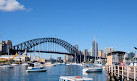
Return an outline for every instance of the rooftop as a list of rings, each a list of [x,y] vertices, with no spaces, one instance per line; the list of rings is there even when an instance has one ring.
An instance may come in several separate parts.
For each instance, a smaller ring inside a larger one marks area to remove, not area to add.
[[[107,56],[118,54],[116,55],[123,55],[127,52],[119,51],[113,51],[115,52],[108,53]]]

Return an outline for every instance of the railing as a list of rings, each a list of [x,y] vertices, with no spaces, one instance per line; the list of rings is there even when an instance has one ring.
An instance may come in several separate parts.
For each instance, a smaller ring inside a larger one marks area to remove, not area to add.
[[[120,77],[121,75],[122,79],[124,79],[126,78],[127,80],[131,79],[135,81],[137,80],[137,66],[121,66],[117,65],[113,65],[111,66],[106,66],[106,71],[111,74],[115,76],[116,76]]]

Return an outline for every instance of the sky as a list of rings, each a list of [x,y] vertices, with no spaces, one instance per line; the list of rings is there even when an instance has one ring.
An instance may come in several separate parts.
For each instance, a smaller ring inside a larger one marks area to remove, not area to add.
[[[113,47],[117,52],[118,50],[128,52],[135,51],[134,47],[137,46],[137,0],[0,0],[0,41],[10,40],[14,43],[12,44],[15,45],[25,41],[33,39],[38,38],[52,37],[59,38],[68,42],[73,45],[74,45],[78,44],[80,50],[89,49],[87,50],[91,51],[92,43],[92,39],[93,41],[95,37],[96,38],[100,50],[104,50],[106,46],[107,47]]]

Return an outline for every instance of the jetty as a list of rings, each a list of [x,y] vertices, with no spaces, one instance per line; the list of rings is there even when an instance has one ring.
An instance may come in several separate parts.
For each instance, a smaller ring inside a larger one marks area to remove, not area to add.
[[[115,77],[115,79],[120,80],[124,79],[122,80],[126,81],[124,80],[129,81],[137,81],[137,66],[130,66],[125,64],[125,52],[119,51],[113,51],[115,52],[108,53],[107,56],[107,65],[105,67],[106,73],[107,71],[108,76],[113,77]]]

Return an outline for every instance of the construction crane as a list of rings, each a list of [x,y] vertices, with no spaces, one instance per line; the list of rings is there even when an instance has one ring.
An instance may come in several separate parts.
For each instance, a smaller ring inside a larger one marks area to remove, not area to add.
[[[19,55],[17,52],[12,58],[13,61],[15,57]]]

